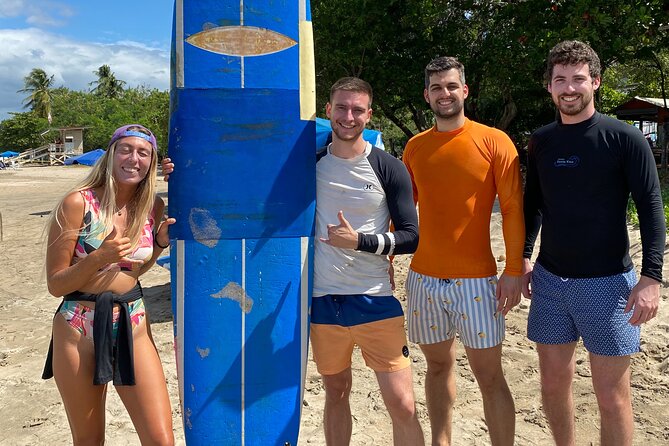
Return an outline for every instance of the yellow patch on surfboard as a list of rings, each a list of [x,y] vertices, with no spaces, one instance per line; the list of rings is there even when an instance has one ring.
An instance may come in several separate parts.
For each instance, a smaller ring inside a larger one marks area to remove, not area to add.
[[[186,42],[204,50],[224,55],[244,57],[265,55],[280,52],[297,44],[297,42],[287,36],[268,29],[249,26],[223,26],[204,30],[188,37]]]
[[[299,25],[300,41],[300,115],[302,120],[314,120],[316,113],[315,84],[315,69],[314,48],[312,24],[310,21],[301,21]]]

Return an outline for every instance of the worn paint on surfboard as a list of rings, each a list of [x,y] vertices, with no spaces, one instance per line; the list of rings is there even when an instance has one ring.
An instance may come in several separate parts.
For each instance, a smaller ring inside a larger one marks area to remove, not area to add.
[[[308,315],[310,302],[315,200],[315,91],[312,31],[308,1],[180,0],[175,3],[169,153],[176,167],[169,184],[169,214],[178,220],[171,228],[172,245],[171,262],[176,353],[185,436],[188,445],[295,445],[297,441],[307,360]]]

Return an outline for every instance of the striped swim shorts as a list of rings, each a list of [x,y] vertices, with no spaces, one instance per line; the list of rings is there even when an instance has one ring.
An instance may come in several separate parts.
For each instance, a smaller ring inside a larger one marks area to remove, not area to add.
[[[503,314],[497,311],[498,302],[495,296],[497,277],[493,276],[482,278],[437,278],[421,274],[410,269],[406,283],[408,306],[407,318],[409,339],[413,342],[421,344],[431,344],[441,342],[452,338],[457,334],[466,347],[478,349],[489,348],[498,345],[504,340],[505,328],[505,319]]]

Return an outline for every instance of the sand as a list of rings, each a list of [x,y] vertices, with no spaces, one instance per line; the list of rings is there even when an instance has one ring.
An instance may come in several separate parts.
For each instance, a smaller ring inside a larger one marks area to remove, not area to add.
[[[41,373],[51,331],[51,319],[60,300],[48,294],[45,283],[43,229],[48,213],[60,197],[89,171],[85,166],[62,167],[24,167],[18,170],[0,170],[0,213],[2,220],[2,237],[0,244],[0,445],[18,445],[71,444],[70,433],[64,409],[53,380],[42,381]],[[642,333],[643,352],[634,356],[632,365],[634,410],[636,430],[634,443],[640,445],[669,445],[669,335],[668,282],[662,288],[662,300],[659,316],[644,326]],[[504,343],[503,365],[516,405],[516,444],[521,445],[552,445],[549,429],[541,408],[538,365],[534,345],[526,339],[526,323],[529,301],[524,301],[507,316],[507,337]],[[163,363],[172,404],[176,444],[185,443],[178,400],[175,360],[173,352],[169,272],[155,265],[142,279],[154,337]],[[353,417],[353,445],[392,445],[391,425],[373,374],[364,364],[357,350],[353,362],[354,380],[351,401]],[[478,389],[461,346],[458,350],[457,381],[458,397],[454,414],[453,437],[455,445],[489,445]],[[595,397],[592,391],[586,351],[579,345],[574,388],[578,445],[598,444],[598,415]],[[311,359],[308,368],[301,433],[299,445],[324,445],[322,418],[324,392],[319,376]],[[140,445],[130,419],[114,390],[110,389],[107,399],[107,445]],[[415,389],[419,414],[428,442],[430,438],[424,391],[426,363],[417,346],[411,344]],[[491,234],[495,256],[504,254],[500,215],[495,212],[491,224]],[[397,258],[398,297],[406,303],[403,284],[410,258]],[[633,257],[638,268],[641,249],[638,231],[630,228]],[[166,198],[166,184],[159,180],[159,191]]]

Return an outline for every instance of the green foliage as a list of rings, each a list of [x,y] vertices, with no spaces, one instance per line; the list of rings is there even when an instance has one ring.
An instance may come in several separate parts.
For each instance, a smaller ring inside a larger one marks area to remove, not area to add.
[[[54,99],[54,108],[57,112],[53,127],[81,126],[86,127],[84,138],[86,150],[97,148],[106,148],[110,137],[114,130],[120,126],[131,123],[139,123],[149,128],[155,133],[161,153],[166,153],[169,116],[169,94],[165,91],[161,91],[141,86],[125,90],[123,95],[118,98],[109,98],[91,93],[59,89]]]
[[[602,83],[599,90],[600,101],[598,105],[601,111],[605,113],[611,113],[615,108],[624,103],[631,98],[624,90],[617,89],[606,83]]]
[[[117,79],[109,66],[105,64],[96,69],[93,73],[99,78],[88,85],[95,86],[92,90],[93,93],[97,95],[112,99],[121,97],[124,91],[123,87],[127,82]]]
[[[43,69],[37,68],[33,68],[28,76],[24,77],[24,88],[18,91],[20,93],[28,93],[27,98],[23,100],[25,108],[29,108],[38,116],[47,119],[50,124],[52,120],[52,102],[53,98],[51,89],[54,82],[54,75],[49,76]]]
[[[662,98],[667,92],[662,90],[668,88],[669,76],[669,50],[661,49],[652,53],[644,52],[645,57],[625,63],[615,63],[607,70],[601,90],[601,107],[603,111],[608,112],[627,100],[637,96]]]
[[[398,158],[401,158],[405,146],[409,139],[410,138],[387,118],[383,115],[379,115],[374,117],[373,121],[374,125],[372,126],[374,129],[382,132],[382,136],[386,151]]]
[[[316,54],[318,109],[322,111],[328,99],[330,86],[339,78],[345,76],[359,76],[370,82],[375,90],[374,109],[396,125],[408,136],[429,126],[425,121],[429,119],[423,99],[423,67],[432,58],[439,42],[452,41],[456,46],[455,37],[446,35],[438,24],[447,15],[451,18],[450,9],[437,2],[417,0],[321,0],[312,2]],[[459,22],[465,22],[462,16]]]
[[[639,222],[637,210],[634,202],[631,198],[628,200],[627,215],[627,219],[628,223],[638,227],[639,223]],[[665,212],[665,219],[666,217],[666,211]],[[666,205],[665,204],[665,208],[666,210]],[[664,198],[663,196],[663,200],[664,202]]]
[[[21,152],[32,147],[38,147],[44,143],[39,134],[46,128],[48,128],[48,123],[46,119],[39,117],[33,111],[21,113],[10,113],[11,118],[5,120],[0,123],[0,149]]]
[[[324,110],[332,83],[342,76],[360,76],[374,86],[374,118],[371,126],[381,129],[390,151],[399,154],[407,139],[432,125],[432,115],[423,97],[425,64],[437,56],[457,56],[465,65],[469,93],[465,111],[469,118],[506,130],[519,147],[524,147],[531,131],[555,119],[555,109],[545,88],[543,77],[545,59],[549,49],[559,41],[574,38],[589,42],[601,57],[604,70],[604,83],[598,95],[598,108],[606,113],[633,95],[660,96],[669,67],[669,10],[664,0],[610,0],[603,2],[574,0],[311,0],[316,56],[317,110]],[[85,126],[85,150],[105,146],[112,131],[120,125],[132,122],[144,124],[155,132],[162,151],[166,150],[169,108],[168,93],[142,87],[126,89],[107,64],[93,72],[97,78],[91,82],[93,92],[80,92],[62,88],[52,89],[53,78],[37,67],[26,79],[27,104],[37,114],[17,113],[0,126],[0,141],[7,150],[41,145],[37,135],[49,127],[34,120],[48,115],[39,104],[49,102],[54,119],[52,127]],[[40,89],[50,94],[32,97]]]
[[[54,117],[51,125],[34,112],[24,113],[13,113],[10,118],[0,123],[0,146],[5,150],[21,151],[40,146],[51,141],[55,134],[51,132],[41,138],[40,134],[47,130],[63,127],[85,127],[84,140],[84,150],[88,151],[99,147],[106,148],[111,135],[119,126],[131,123],[139,123],[149,128],[155,133],[161,154],[165,154],[167,150],[167,139],[169,120],[169,93],[141,86],[124,90],[123,95],[112,98],[90,92],[75,91],[62,87],[51,90],[51,106]]]
[[[613,65],[646,63],[663,48],[669,46],[667,10],[663,0],[610,0],[604,3],[585,0],[525,0],[513,2],[498,0],[312,0],[316,55],[318,107],[321,111],[328,98],[330,85],[341,76],[358,76],[370,82],[375,90],[374,107],[377,115],[383,115],[408,137],[432,125],[431,116],[423,98],[423,68],[434,57],[448,55],[457,57],[464,63],[470,92],[465,113],[472,119],[504,129],[521,147],[531,131],[553,120],[556,112],[543,83],[545,59],[551,47],[563,39],[579,39],[590,43],[599,54],[605,69]],[[612,106],[613,94],[599,99],[608,107]]]
[[[669,231],[669,181],[666,177],[661,175],[661,193],[662,197],[664,214],[665,218],[665,224]],[[638,227],[639,221],[637,210],[634,201],[630,198],[628,202],[627,217],[628,223]]]

